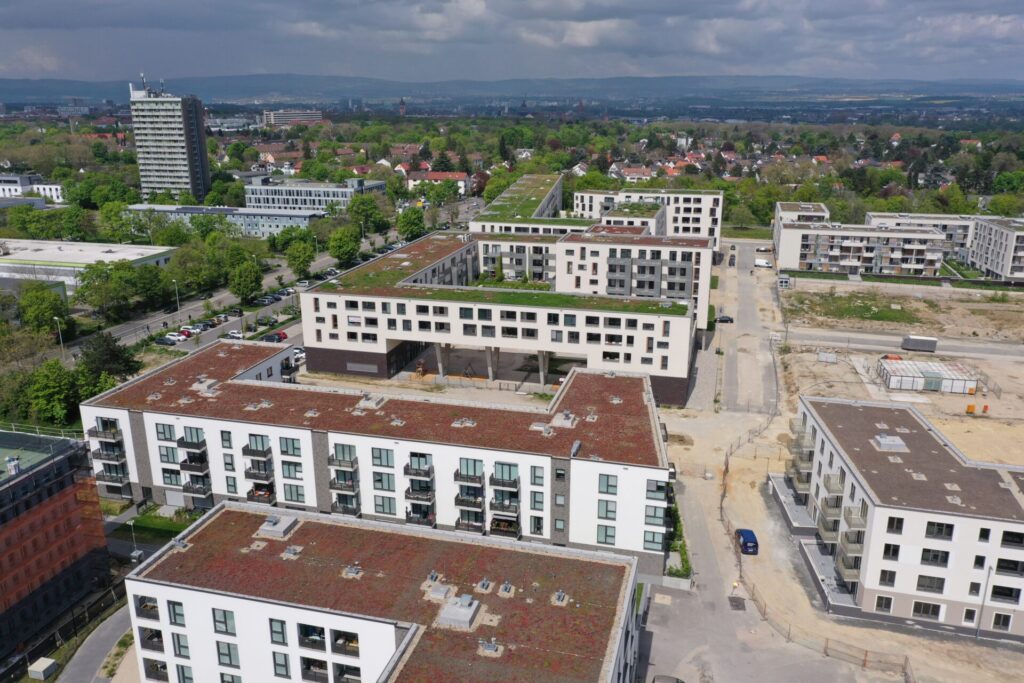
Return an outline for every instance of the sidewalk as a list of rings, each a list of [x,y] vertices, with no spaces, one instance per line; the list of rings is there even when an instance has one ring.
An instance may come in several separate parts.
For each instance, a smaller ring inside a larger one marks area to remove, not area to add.
[[[108,653],[113,649],[117,642],[131,627],[128,606],[124,605],[93,631],[78,650],[57,679],[57,683],[87,683],[91,681],[109,681],[97,675]]]

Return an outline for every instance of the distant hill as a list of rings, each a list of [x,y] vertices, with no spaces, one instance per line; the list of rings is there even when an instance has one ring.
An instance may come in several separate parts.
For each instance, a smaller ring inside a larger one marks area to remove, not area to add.
[[[884,95],[903,96],[962,96],[979,97],[1024,94],[1024,80],[951,80],[939,81],[840,79],[791,76],[697,76],[519,79],[490,81],[456,80],[420,83],[342,76],[317,76],[293,74],[273,74],[166,79],[165,86],[169,92],[197,95],[207,102],[258,103],[287,102],[339,102],[351,97],[362,98],[534,98],[557,97],[568,98],[677,100],[690,97],[721,98],[743,96],[754,99],[859,97]],[[0,79],[0,102],[58,102],[75,96],[95,101],[107,99],[126,103],[128,99],[128,81],[83,81],[48,79]]]

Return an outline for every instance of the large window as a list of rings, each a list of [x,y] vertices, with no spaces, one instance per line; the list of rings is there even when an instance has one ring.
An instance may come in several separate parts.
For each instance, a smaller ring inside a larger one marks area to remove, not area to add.
[[[176,668],[178,683],[194,683],[194,680],[192,670],[190,666],[178,664]]]
[[[177,487],[181,486],[181,477],[180,472],[174,470],[162,469],[162,478],[165,486],[173,486]]]
[[[875,612],[890,613],[892,609],[892,598],[888,596],[876,596]]]
[[[662,532],[644,531],[644,549],[649,550],[660,551],[664,550],[664,535]]]
[[[948,566],[949,552],[945,551],[924,548],[922,551],[921,563],[925,565],[944,567]]]
[[[284,484],[283,486],[284,496],[286,501],[300,503],[305,503],[304,490],[303,486],[291,484]]]
[[[1009,631],[1012,618],[1010,614],[1000,613],[996,613],[993,617],[993,622],[992,626],[993,630],[1004,631]]]
[[[882,586],[893,587],[896,579],[896,572],[892,570],[880,570],[879,583]]]
[[[268,436],[264,435],[249,434],[248,440],[250,449],[257,451],[266,451],[270,449],[270,440]]]
[[[226,666],[234,668],[240,668],[237,645],[233,643],[229,643],[218,641],[216,642],[218,657],[218,661],[221,666]]]
[[[282,476],[286,479],[302,479],[302,464],[293,462],[281,462],[282,470]]]
[[[380,496],[374,496],[374,505],[375,513],[379,514],[394,515],[396,514],[396,506],[394,497]]]
[[[895,561],[899,559],[900,546],[896,544],[884,544],[883,549],[883,559]]]
[[[176,464],[179,462],[178,458],[177,449],[174,447],[159,445],[158,447],[159,459],[161,463]]]
[[[1021,589],[1007,586],[993,585],[991,592],[991,599],[995,601],[1007,603],[1019,604],[1021,595]]]
[[[515,464],[496,462],[494,466],[495,470],[494,475],[496,479],[510,481],[516,480],[518,477],[518,466]]]
[[[184,427],[184,440],[189,443],[196,444],[203,442],[205,439],[204,430],[200,428],[190,427]]]
[[[287,638],[286,625],[284,621],[276,619],[270,619],[269,622],[271,638],[271,642],[275,644],[287,645]]]
[[[616,518],[617,506],[615,501],[599,500],[598,503],[598,519],[615,520]]]
[[[646,498],[652,500],[667,500],[667,490],[668,486],[666,482],[655,480],[647,480],[647,491]]]
[[[395,476],[391,473],[373,471],[373,483],[374,489],[384,491],[395,491]]]
[[[392,449],[372,448],[372,463],[374,466],[387,467],[394,467],[394,453]]]
[[[953,525],[951,524],[938,522],[928,522],[926,526],[926,537],[934,539],[951,540],[953,535]]]
[[[174,425],[156,423],[156,431],[157,439],[164,441],[176,441],[175,433],[175,429]]]
[[[597,544],[614,545],[615,543],[615,527],[612,526],[598,525],[597,530]]]
[[[902,534],[904,521],[902,517],[889,516],[887,523],[887,532],[894,534]]]
[[[918,618],[922,618],[934,620],[938,620],[941,612],[941,605],[938,604],[915,601],[913,601],[912,616]]]
[[[213,619],[215,632],[222,634],[232,635],[236,635],[235,628],[235,621],[233,612],[216,608],[213,608]]]
[[[170,624],[178,626],[185,626],[185,620],[184,611],[182,603],[170,601],[168,601],[168,611]]]
[[[335,459],[347,462],[352,462],[356,457],[356,450],[354,445],[346,444],[334,444]]]
[[[617,475],[600,474],[599,477],[599,493],[613,495],[617,494]]]
[[[919,575],[917,583],[917,591],[928,592],[941,594],[944,590],[945,579],[941,577],[935,577],[923,575]]]
[[[645,523],[650,525],[665,526],[665,512],[666,508],[658,506],[645,506]]]
[[[282,455],[297,457],[301,456],[301,444],[299,439],[283,437],[280,437],[280,449]]]
[[[479,476],[483,474],[483,464],[482,460],[464,458],[460,458],[459,470],[460,474],[470,476]]]

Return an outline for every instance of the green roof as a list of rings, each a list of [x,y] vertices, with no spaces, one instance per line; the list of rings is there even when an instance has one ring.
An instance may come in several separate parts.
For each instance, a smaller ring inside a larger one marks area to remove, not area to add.
[[[607,213],[608,216],[623,217],[641,217],[648,218],[656,216],[664,208],[661,204],[653,202],[629,202],[619,204],[612,210]]]
[[[524,175],[518,179],[488,205],[482,213],[475,220],[509,220],[535,217],[543,201],[551,192],[560,179],[560,175]]]

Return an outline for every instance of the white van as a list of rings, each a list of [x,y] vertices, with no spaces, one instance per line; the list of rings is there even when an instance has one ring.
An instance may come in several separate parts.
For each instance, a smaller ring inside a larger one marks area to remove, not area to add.
[[[755,259],[754,263],[755,267],[766,268],[772,268],[773,266],[772,262],[768,260],[764,259]]]

